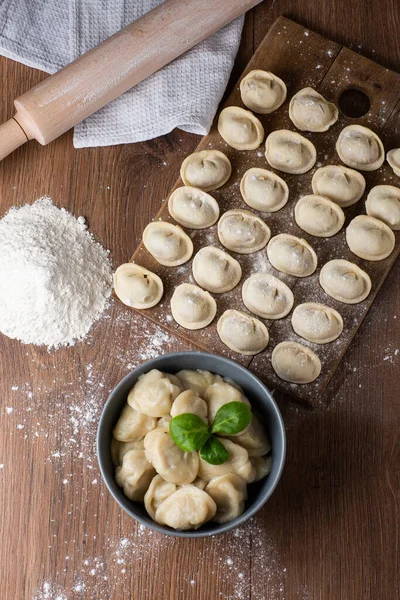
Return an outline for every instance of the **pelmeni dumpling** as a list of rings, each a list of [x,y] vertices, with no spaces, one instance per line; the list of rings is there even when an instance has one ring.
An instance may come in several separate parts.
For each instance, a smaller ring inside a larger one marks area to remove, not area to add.
[[[259,147],[264,138],[264,129],[260,121],[252,112],[236,106],[230,106],[223,109],[220,114],[218,120],[218,132],[227,144],[238,150],[253,150]]]
[[[367,273],[362,270],[355,264],[349,261],[342,259],[335,259],[326,263],[321,269],[319,279],[321,286],[328,295],[341,302],[348,304],[353,304],[358,303],[365,299],[369,294],[371,290],[371,280]]]
[[[208,292],[195,285],[185,283],[178,286],[175,290],[171,299],[171,308],[172,316],[178,324],[187,329],[194,330],[203,328],[210,324],[215,316],[217,308],[216,302]]]
[[[161,264],[168,267],[177,266],[185,263],[191,258],[193,251],[193,243],[189,236],[178,226],[165,221],[154,221],[147,225],[143,233],[143,243],[150,254]]]
[[[202,398],[198,396],[191,390],[186,390],[179,395],[174,401],[171,408],[171,416],[174,417],[182,414],[189,413],[194,414],[198,416],[204,421],[208,423],[207,419],[208,409],[207,403]]]
[[[326,100],[324,97],[311,87],[306,87],[295,94],[292,98],[289,105],[289,116],[291,120],[297,128],[303,131],[316,132],[323,132],[328,130],[338,119],[338,109],[334,104]]]
[[[216,504],[217,508],[213,521],[220,523],[224,523],[232,520],[239,516],[243,513],[247,496],[247,486],[245,481],[238,475],[234,473],[228,473],[211,479],[204,490],[212,497]]]
[[[250,457],[250,461],[252,465],[253,469],[253,477],[252,482],[256,482],[259,481],[265,477],[270,473],[272,465],[272,461],[271,456],[253,456],[255,457]]]
[[[311,302],[307,302],[297,306],[293,312],[291,321],[293,329],[298,335],[311,342],[318,344],[326,344],[338,338],[341,334],[343,330],[343,320],[341,316],[337,311],[330,307],[322,304]]]
[[[214,517],[217,510],[217,506],[209,494],[193,485],[188,485],[179,489],[168,497],[160,504],[155,513],[154,520],[162,525],[166,525],[174,529],[185,530],[196,529]]]
[[[148,460],[151,462],[157,472],[167,481],[178,484],[191,483],[197,477],[199,468],[199,456],[197,452],[185,452],[175,444],[168,432],[160,428],[156,428],[147,434],[144,440],[144,446]]]
[[[180,174],[183,181],[186,186],[190,186],[198,188],[206,192],[217,189],[225,184],[231,176],[231,164],[227,156],[218,150],[203,150],[189,155],[183,162],[181,166]]]
[[[246,449],[250,457],[253,456],[263,456],[271,450],[271,445],[257,417],[253,414],[251,423],[243,432],[229,437],[233,441],[239,444]]]
[[[281,319],[289,313],[294,303],[294,297],[290,288],[283,282],[271,274],[258,273],[250,276],[244,283],[242,289],[242,296],[243,302],[248,309],[256,315],[266,319]]]
[[[148,415],[141,413],[134,409],[128,404],[126,404],[123,409],[119,418],[113,430],[113,436],[118,440],[122,442],[128,442],[142,439],[147,433],[156,427],[157,419]]]
[[[282,379],[291,383],[300,384],[305,384],[313,382],[320,375],[321,369],[321,364],[318,356],[307,347],[295,342],[290,341],[286,341],[278,344],[274,349],[272,353],[271,360],[272,366],[277,375]]]
[[[172,403],[175,399],[183,390],[180,381],[173,375],[163,373],[154,369],[140,376],[134,387],[130,390],[127,400],[128,404],[134,409],[152,417],[162,417],[170,414]]]
[[[228,451],[229,457],[227,461],[219,465],[210,464],[200,457],[199,477],[204,480],[209,481],[214,478],[229,473],[234,473],[240,476],[247,482],[249,482],[252,476],[252,467],[247,450],[241,446],[225,438],[218,438]]]
[[[207,246],[200,249],[194,258],[192,265],[192,270],[194,279],[200,286],[209,291],[215,293],[223,293],[232,290],[239,282],[242,276],[242,270],[238,261],[222,250],[213,246]]]
[[[231,251],[242,254],[248,254],[253,253],[263,248],[267,243],[271,235],[270,229],[264,221],[249,211],[240,209],[234,209],[226,212],[222,215],[218,223],[218,236],[221,244]]]
[[[311,235],[318,237],[330,237],[336,234],[343,226],[345,219],[344,211],[334,202],[322,196],[316,195],[305,195],[295,204],[295,220],[299,227]]]
[[[288,130],[278,130],[269,134],[266,140],[265,155],[269,165],[275,169],[291,174],[303,174],[310,170],[314,165],[316,161],[317,155],[315,147],[310,140],[296,132]]]
[[[222,382],[223,380],[221,376],[204,370],[181,370],[176,374],[185,389],[191,390],[198,396],[202,397],[208,387],[215,383]]]
[[[312,179],[312,187],[314,194],[323,196],[331,200],[341,207],[348,207],[356,203],[363,196],[366,185],[366,181],[362,174],[352,169],[339,165],[327,165],[316,170]]]
[[[393,232],[386,224],[372,216],[362,215],[358,215],[351,221],[346,230],[346,241],[351,251],[358,256],[366,260],[375,261],[383,260],[391,254],[395,245],[395,237]]]
[[[170,425],[172,418],[169,414],[158,419],[157,423],[156,428],[162,429],[167,432],[169,431]]]
[[[143,448],[143,440],[138,440],[127,442],[122,442],[118,440],[114,437],[112,437],[110,448],[110,451],[113,465],[116,467],[122,465],[122,461],[125,454],[130,450],[139,448]]]
[[[216,223],[219,217],[219,206],[216,200],[209,194],[199,189],[189,186],[182,186],[173,191],[168,202],[169,213],[179,224],[190,229],[204,229],[209,227]]]
[[[217,411],[225,404],[233,402],[242,402],[246,404],[250,407],[250,403],[241,391],[227,382],[217,382],[207,388],[204,394],[204,398],[208,406],[208,414],[209,424],[211,425],[215,418]]]
[[[126,496],[131,500],[143,502],[145,493],[149,486],[152,479],[156,473],[152,464],[148,461],[142,441],[134,447],[123,455],[122,466],[116,468],[115,477],[117,484],[122,487]]]
[[[218,321],[217,326],[217,331],[221,341],[233,351],[245,355],[254,355],[260,352],[266,348],[268,344],[269,338],[268,330],[262,322],[246,313],[236,310],[229,309],[224,312]]]
[[[387,157],[387,161],[392,168],[395,175],[400,176],[400,148],[396,148],[391,150],[387,153],[386,159]]]
[[[274,268],[284,273],[298,277],[305,277],[311,275],[316,269],[318,260],[315,251],[305,240],[289,234],[279,234],[271,239],[267,247],[267,254],[270,262]]]
[[[369,171],[375,170],[381,167],[385,158],[384,148],[382,142],[378,136],[370,129],[360,125],[349,125],[342,130],[336,144],[336,150],[341,160],[348,166],[358,170]]]
[[[286,205],[289,197],[289,190],[285,181],[273,172],[265,169],[253,167],[247,170],[242,177],[240,184],[240,191],[243,198],[247,205],[257,210],[267,212],[276,212]]]
[[[282,105],[286,98],[287,90],[285,83],[278,77],[271,72],[260,70],[252,70],[240,81],[240,90],[242,102],[251,110],[260,114],[269,114],[276,110]]]
[[[162,476],[157,474],[153,478],[148,488],[144,497],[144,502],[146,510],[154,521],[156,511],[163,501],[175,492],[178,488],[177,484],[165,481]]]
[[[367,214],[382,221],[393,230],[400,230],[400,188],[390,185],[379,185],[372,188],[368,195],[365,205]]]
[[[144,309],[153,307],[160,301],[163,294],[163,283],[159,276],[143,267],[133,263],[127,263],[119,266],[113,276],[115,293],[118,297],[125,305],[138,309]]]

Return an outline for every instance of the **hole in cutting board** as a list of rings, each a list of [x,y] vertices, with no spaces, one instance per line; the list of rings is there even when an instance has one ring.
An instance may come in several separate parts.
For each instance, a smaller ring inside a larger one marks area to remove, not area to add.
[[[347,117],[354,118],[358,118],[367,114],[371,106],[370,98],[362,91],[355,88],[348,88],[339,96],[339,105],[340,109]]]

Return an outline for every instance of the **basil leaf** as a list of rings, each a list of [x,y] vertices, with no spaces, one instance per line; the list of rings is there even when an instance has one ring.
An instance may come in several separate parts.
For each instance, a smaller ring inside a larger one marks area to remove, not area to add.
[[[239,433],[247,427],[251,421],[252,416],[250,408],[242,402],[231,402],[221,406],[217,412],[211,428],[212,433],[219,433],[225,435],[234,435]]]
[[[200,451],[200,455],[202,459],[209,463],[214,465],[218,465],[222,464],[228,460],[229,456],[229,452],[225,447],[215,436],[211,436],[203,445]]]
[[[171,437],[176,445],[186,452],[192,452],[196,451],[206,442],[210,435],[210,434],[207,424],[198,416],[190,413],[187,413],[176,416],[171,420],[169,429]]]

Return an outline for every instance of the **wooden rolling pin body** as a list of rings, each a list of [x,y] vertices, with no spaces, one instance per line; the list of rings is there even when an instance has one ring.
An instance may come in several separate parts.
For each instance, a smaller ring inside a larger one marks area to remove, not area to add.
[[[246,11],[260,2],[260,0],[167,0],[160,5],[30,90],[15,100],[16,115],[0,127],[0,160],[29,139],[35,139],[42,145],[47,144],[84,119],[191,48]]]

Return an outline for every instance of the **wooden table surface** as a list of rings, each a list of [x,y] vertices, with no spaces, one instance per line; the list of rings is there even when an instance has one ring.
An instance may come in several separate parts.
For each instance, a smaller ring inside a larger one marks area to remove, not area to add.
[[[400,597],[399,558],[399,403],[400,265],[395,266],[329,387],[329,408],[306,411],[286,398],[277,398],[285,419],[288,438],[287,463],[280,485],[266,507],[249,523],[234,532],[206,540],[178,540],[157,535],[136,525],[112,500],[100,478],[94,447],[97,421],[109,390],[135,365],[159,353],[190,347],[172,338],[116,302],[93,329],[86,343],[54,352],[25,345],[0,336],[0,599],[10,600],[394,600]],[[198,137],[175,131],[166,137],[140,144],[94,149],[73,150],[71,132],[44,149],[33,142],[16,152],[0,165],[0,212],[48,194],[57,204],[87,218],[91,230],[111,252],[115,265],[126,261],[136,246],[141,232],[176,179],[181,161],[198,144]],[[237,77],[275,18],[281,13],[395,70],[400,71],[400,6],[396,0],[360,0],[323,2],[275,0],[263,3],[248,15],[235,71]],[[42,73],[1,58],[2,120],[12,116],[12,99],[45,77]]]

